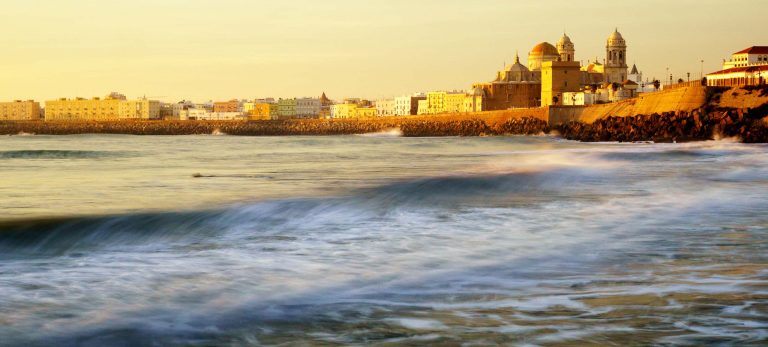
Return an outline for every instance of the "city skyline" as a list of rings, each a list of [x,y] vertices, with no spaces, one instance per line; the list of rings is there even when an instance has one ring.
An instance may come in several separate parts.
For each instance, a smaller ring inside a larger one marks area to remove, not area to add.
[[[105,3],[88,0],[65,4],[46,0],[31,2],[12,1],[0,22],[1,31],[16,34],[1,38],[5,51],[0,66],[0,99],[33,99],[42,101],[59,98],[104,96],[111,91],[169,101],[188,99],[202,101],[238,98],[319,96],[324,90],[333,99],[356,96],[374,99],[430,90],[469,89],[473,82],[493,79],[493,74],[519,52],[522,59],[537,42],[553,43],[566,31],[576,45],[576,61],[601,60],[605,57],[605,40],[617,26],[628,42],[627,63],[636,63],[647,78],[665,79],[667,67],[675,78],[718,70],[723,58],[744,47],[762,43],[760,15],[768,9],[768,3],[746,0],[729,2],[695,1],[608,4],[595,1],[578,2],[558,1],[530,4],[490,1],[479,4],[454,1],[423,1],[416,4],[398,0],[365,2],[341,1],[324,2],[322,7],[310,1],[259,2],[169,0],[159,4],[143,0],[126,3]],[[596,20],[585,23],[585,15]]]

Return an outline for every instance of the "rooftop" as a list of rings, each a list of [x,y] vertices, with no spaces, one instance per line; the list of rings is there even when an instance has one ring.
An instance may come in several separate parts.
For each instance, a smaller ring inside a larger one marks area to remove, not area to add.
[[[745,54],[743,53],[752,54],[768,54],[768,46],[753,46],[751,47],[750,47],[735,53],[733,54]]]
[[[718,71],[711,73],[707,75],[718,75],[739,72],[755,72],[768,71],[768,65],[755,65],[757,66],[736,67]]]

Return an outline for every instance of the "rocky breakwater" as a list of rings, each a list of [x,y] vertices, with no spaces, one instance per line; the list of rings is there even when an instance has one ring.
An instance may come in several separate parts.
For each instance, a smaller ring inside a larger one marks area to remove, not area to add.
[[[747,143],[768,143],[768,103],[759,107],[751,109],[745,108],[738,108],[704,107],[689,112],[685,111],[627,117],[608,117],[596,120],[592,123],[570,122],[554,127],[566,139],[590,142],[601,141],[609,141],[632,142],[637,141],[676,142],[714,139],[720,137],[737,137]]]
[[[324,135],[344,135],[374,133],[399,128],[404,136],[467,136],[521,134],[536,134],[548,131],[546,121],[528,117],[502,119],[470,115],[451,115],[427,117],[393,117],[362,119],[323,120],[311,119],[306,120],[240,121],[68,121],[46,122],[40,121],[28,122],[0,122],[0,134],[7,135],[27,134],[50,135],[97,134],[168,135],[228,134],[232,135],[255,136]]]
[[[404,122],[399,126],[404,136],[418,137],[429,136],[478,136],[501,135],[535,135],[548,132],[549,130],[547,122],[534,118],[514,118],[499,122],[494,122],[481,119],[442,119],[439,121],[410,119]]]

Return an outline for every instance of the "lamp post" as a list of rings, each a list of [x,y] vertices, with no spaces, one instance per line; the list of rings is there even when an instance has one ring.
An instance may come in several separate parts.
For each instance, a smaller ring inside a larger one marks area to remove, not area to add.
[[[704,78],[703,71],[703,65],[704,61],[702,58],[701,63],[700,77],[703,79]]]
[[[687,72],[687,82],[690,82],[690,72]]]

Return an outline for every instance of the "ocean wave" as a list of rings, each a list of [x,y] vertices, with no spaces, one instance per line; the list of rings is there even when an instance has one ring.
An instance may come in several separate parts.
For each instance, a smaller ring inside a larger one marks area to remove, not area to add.
[[[13,150],[11,151],[0,151],[0,159],[89,159],[126,156],[128,154],[121,152],[99,151],[69,150]]]
[[[314,224],[355,223],[360,220],[380,217],[400,208],[448,208],[469,203],[486,204],[502,201],[504,205],[538,203],[549,197],[550,202],[563,195],[557,192],[566,189],[578,189],[579,183],[589,182],[593,175],[573,169],[530,171],[493,175],[454,176],[435,177],[391,183],[373,188],[362,189],[349,196],[325,198],[276,200],[228,207],[215,210],[183,212],[144,213],[97,217],[49,219],[9,222],[0,225],[0,246],[4,256],[23,255],[59,255],[107,247],[130,247],[140,245],[163,247],[170,243],[192,243],[227,234],[237,237],[249,237],[269,235],[271,228],[289,228],[293,225]]]
[[[361,134],[357,136],[370,137],[402,137],[403,135],[403,131],[399,128],[390,128],[392,129],[388,129],[377,132],[362,134]]]

